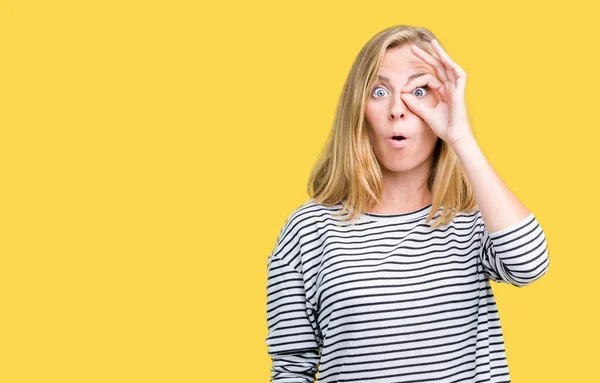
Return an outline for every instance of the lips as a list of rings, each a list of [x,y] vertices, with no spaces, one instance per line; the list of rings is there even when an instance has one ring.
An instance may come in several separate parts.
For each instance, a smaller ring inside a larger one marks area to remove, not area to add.
[[[393,148],[401,148],[405,147],[409,144],[411,140],[408,138],[400,139],[388,138],[387,140]]]
[[[403,132],[394,130],[392,134],[387,138],[399,140],[404,139],[408,139],[407,135]]]

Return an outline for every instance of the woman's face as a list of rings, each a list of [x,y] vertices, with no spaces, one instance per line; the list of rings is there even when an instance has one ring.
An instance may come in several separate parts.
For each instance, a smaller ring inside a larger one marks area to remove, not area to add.
[[[415,75],[429,73],[436,75],[435,68],[424,62],[410,51],[410,44],[405,44],[388,50],[384,55],[378,74],[380,77],[370,91],[366,107],[366,119],[370,128],[369,133],[375,154],[382,168],[382,172],[404,172],[425,164],[429,167],[429,161],[435,147],[438,137],[425,121],[409,109],[400,96],[400,90]],[[421,86],[409,91],[427,106],[435,107],[440,100],[439,95],[433,90]],[[396,135],[401,135],[406,138],[402,141],[396,141],[391,138]]]

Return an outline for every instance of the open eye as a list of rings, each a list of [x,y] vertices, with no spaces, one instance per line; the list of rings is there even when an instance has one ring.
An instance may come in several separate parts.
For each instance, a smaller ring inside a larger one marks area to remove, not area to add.
[[[377,98],[383,97],[386,95],[382,93],[387,93],[387,92],[384,87],[379,86],[375,86],[377,87],[373,88],[373,95],[377,94],[376,97]]]
[[[413,91],[413,93],[416,97],[420,97],[421,98],[425,96],[430,88],[426,85],[415,88]],[[421,90],[419,89],[423,89],[425,90],[424,92]],[[415,93],[420,93],[418,94]]]
[[[428,85],[426,85],[415,88],[412,93],[417,97],[421,98],[425,96],[430,89]],[[379,98],[383,97],[387,94],[387,90],[381,86],[377,86],[373,88],[373,93],[371,94],[377,98]]]

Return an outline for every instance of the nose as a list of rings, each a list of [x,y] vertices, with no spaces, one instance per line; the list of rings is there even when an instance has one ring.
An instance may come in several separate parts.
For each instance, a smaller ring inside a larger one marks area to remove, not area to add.
[[[399,94],[398,95],[392,98],[392,102],[390,112],[390,119],[393,120],[405,117],[406,113],[407,107],[403,100],[401,98]]]

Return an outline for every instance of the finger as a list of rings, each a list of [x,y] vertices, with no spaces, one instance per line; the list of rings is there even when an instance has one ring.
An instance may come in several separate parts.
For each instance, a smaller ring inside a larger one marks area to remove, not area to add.
[[[435,91],[439,94],[441,99],[445,101],[447,99],[446,94],[447,89],[441,81],[437,77],[432,74],[427,74],[413,79],[401,89],[401,92],[407,92],[411,93],[415,88],[427,85],[430,89]]]
[[[431,108],[427,106],[420,102],[421,100],[417,97],[411,94],[407,93],[402,93],[401,97],[407,104],[411,110],[429,124],[428,118]]]
[[[440,57],[443,63],[449,67],[452,71],[455,78],[457,85],[459,82],[464,86],[464,79],[467,75],[465,71],[456,63],[452,60],[450,56],[446,53],[438,42],[434,39],[431,44],[433,48]],[[462,80],[457,80],[462,77]]]
[[[439,57],[439,59],[443,65],[446,70],[449,79],[453,84],[456,83],[456,74],[453,68],[448,64],[453,62],[449,56],[441,47],[441,45],[434,39],[430,42],[433,49]]]
[[[435,68],[439,78],[443,81],[449,81],[448,72],[447,74],[446,68],[442,62],[433,56],[416,45],[411,45],[413,53],[418,57]]]

